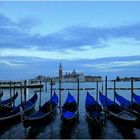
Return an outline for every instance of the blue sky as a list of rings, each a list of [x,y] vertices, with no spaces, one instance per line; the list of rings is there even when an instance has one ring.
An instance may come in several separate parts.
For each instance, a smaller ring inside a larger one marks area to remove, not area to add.
[[[14,79],[16,80],[33,78],[39,74],[49,76],[58,76],[58,67],[61,60],[64,73],[71,71],[75,68],[77,72],[82,72],[86,75],[99,75],[104,76],[106,75],[110,78],[114,78],[117,76],[140,76],[139,72],[140,66],[140,15],[139,17],[140,9],[140,1],[131,2],[133,1],[125,2],[119,1],[115,2],[107,1],[98,1],[100,2],[92,1],[87,2],[85,1],[65,1],[61,2],[49,1],[26,1],[18,2],[20,1],[11,2],[9,1],[5,2],[1,1],[0,4],[0,69],[1,73],[0,74],[1,80],[9,80]]]

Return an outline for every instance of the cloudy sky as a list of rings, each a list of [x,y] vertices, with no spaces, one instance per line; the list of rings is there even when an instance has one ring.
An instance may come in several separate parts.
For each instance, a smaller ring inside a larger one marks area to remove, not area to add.
[[[90,1],[88,2],[84,1],[80,2],[72,1],[67,2],[65,1],[61,2],[49,1],[35,1],[37,2],[29,1],[25,1],[21,2],[17,1],[13,2],[0,2],[0,74],[1,80],[16,80],[33,78],[38,75],[53,76],[58,76],[58,67],[61,60],[64,73],[75,69],[79,72],[82,72],[86,75],[99,75],[104,76],[106,75],[111,78],[118,76],[140,76],[140,14],[140,1],[134,2],[131,1],[127,2],[118,1],[118,2],[101,2]]]

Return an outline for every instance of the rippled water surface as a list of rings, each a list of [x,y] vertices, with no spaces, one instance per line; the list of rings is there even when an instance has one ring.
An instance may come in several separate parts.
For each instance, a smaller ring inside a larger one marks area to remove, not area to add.
[[[15,138],[28,138],[32,139],[34,138],[43,139],[43,138],[48,139],[71,138],[78,139],[85,138],[83,139],[98,138],[116,138],[120,139],[127,138],[140,138],[140,129],[121,125],[111,122],[113,121],[107,120],[105,124],[101,131],[97,131],[89,122],[86,117],[85,110],[85,106],[86,90],[81,90],[80,93],[79,115],[79,121],[74,125],[68,128],[62,125],[61,118],[61,113],[59,108],[57,108],[57,111],[53,119],[49,122],[47,122],[41,125],[32,127],[24,128],[23,124],[20,122],[16,123],[13,125],[8,126],[8,124],[5,124],[5,126],[0,126],[0,137],[1,139],[8,138],[6,139]],[[50,88],[48,84],[47,89],[47,91],[45,87],[44,90],[41,94],[41,105],[45,102],[50,99]],[[62,83],[62,87],[66,88],[75,88],[77,87],[77,83]],[[117,92],[128,99],[130,99],[131,95],[131,91],[119,91]],[[67,96],[67,90],[63,90],[61,94],[61,104],[63,105],[64,102]],[[80,83],[80,87],[96,87],[96,83]],[[28,99],[33,96],[34,92],[35,89],[30,89],[28,90],[27,91],[27,97]],[[10,98],[9,97],[9,89],[6,89],[2,91],[4,91],[4,95],[2,99]],[[122,84],[118,83],[117,86],[122,87],[130,87],[130,83],[124,83]],[[15,103],[17,106],[20,102],[20,90],[16,89],[19,93],[18,99],[17,99]],[[108,97],[113,100],[113,91],[108,91]],[[77,99],[77,91],[71,90],[73,91],[70,91],[73,96]],[[96,91],[94,90],[90,90],[92,91],[88,91],[95,97],[96,97]],[[38,109],[39,105],[39,99],[36,105],[36,110]],[[137,83],[133,86],[138,87],[140,83]],[[134,91],[139,95],[140,95],[140,91]],[[113,84],[110,83],[108,86],[113,87]],[[59,84],[57,84],[53,87],[57,88]],[[56,90],[57,95],[59,96],[59,91]],[[99,88],[101,91],[101,86],[99,83]],[[39,98],[39,94],[38,92],[38,96]]]

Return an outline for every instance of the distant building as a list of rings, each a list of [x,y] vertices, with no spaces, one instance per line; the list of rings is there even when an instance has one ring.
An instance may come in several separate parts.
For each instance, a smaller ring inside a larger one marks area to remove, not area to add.
[[[40,75],[35,78],[36,79],[42,81],[44,81],[48,78],[45,76]]]
[[[33,84],[39,84],[40,82],[40,80],[38,79],[29,79],[28,82],[28,84],[32,85]]]
[[[117,76],[116,81],[131,81],[131,79],[132,77],[129,77],[119,78]],[[134,81],[140,81],[140,77],[133,77],[133,82]]]
[[[61,61],[59,67],[58,73],[59,71],[59,76],[57,77],[52,77],[52,80],[56,82],[60,82],[58,81],[60,80],[64,82],[75,82],[79,79],[80,82],[86,82],[84,81],[88,82],[101,81],[102,81],[102,77],[100,76],[85,76],[83,75],[85,74],[76,72],[76,71],[74,68],[72,72],[66,72],[64,76],[63,73],[63,71]]]
[[[102,77],[100,76],[85,76],[85,82],[89,82],[102,81]]]
[[[84,75],[83,73],[77,73],[74,68],[71,74],[70,72],[67,73],[66,71],[66,73],[63,77],[63,78],[65,82],[76,81],[78,78],[79,80],[80,81],[84,81],[85,80]]]

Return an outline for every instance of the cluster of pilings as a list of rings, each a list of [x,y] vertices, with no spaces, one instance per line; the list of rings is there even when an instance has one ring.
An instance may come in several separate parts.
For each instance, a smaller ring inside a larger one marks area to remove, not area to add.
[[[17,91],[16,92],[16,88],[20,88],[20,100],[21,104],[23,102],[25,102],[25,106],[26,106],[27,96],[27,88],[29,88],[27,85],[27,80],[22,81],[24,82],[20,82],[16,83],[18,82],[14,82],[10,81],[9,84],[8,82],[9,86],[7,84],[6,88],[7,87],[6,89],[9,89],[10,99],[12,99],[12,92],[14,96],[15,95]],[[41,106],[41,92],[42,90],[41,89],[43,86],[40,80],[40,84],[36,87],[39,87],[39,91],[40,95],[39,93],[40,98],[38,99],[40,99],[39,102],[39,106]],[[1,82],[0,84],[0,94],[2,91],[3,87],[1,86]],[[14,106],[15,104],[15,100],[12,105]],[[19,86],[16,85],[17,83],[18,85]],[[13,89],[13,93],[12,91]],[[36,90],[35,92],[37,92]]]
[[[117,82],[121,82],[122,81],[112,80],[107,80],[107,76],[106,76],[104,81],[96,81],[96,87],[86,88],[87,87],[83,88],[80,88],[80,82],[78,78],[76,82],[77,84],[77,88],[62,88],[62,82],[63,81],[59,80],[59,88],[53,88],[53,81],[51,78],[50,83],[50,90],[51,96],[52,98],[52,94],[53,90],[59,90],[59,106],[61,106],[61,94],[63,90],[77,90],[77,103],[79,106],[80,94],[80,90],[87,90],[85,91],[92,90],[96,90],[96,100],[98,101],[99,85],[100,82],[102,84],[101,86],[101,90],[102,94],[104,91],[105,96],[107,97],[108,90],[114,90],[114,103],[115,101],[115,96],[116,90],[131,90],[131,101],[133,104],[133,90],[140,90],[140,88],[135,88],[133,87],[134,79],[132,76],[130,81],[131,83],[131,87],[129,88],[117,88],[116,86]],[[114,87],[112,88],[108,87],[108,82],[114,82]],[[104,85],[102,85],[105,84],[105,88]]]

